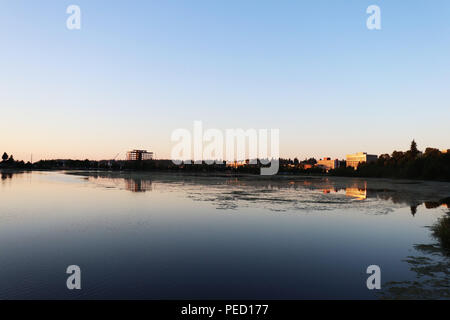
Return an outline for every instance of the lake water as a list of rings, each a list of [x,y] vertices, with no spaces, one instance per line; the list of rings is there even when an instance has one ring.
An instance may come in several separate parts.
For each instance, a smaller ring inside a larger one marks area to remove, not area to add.
[[[315,177],[278,177],[274,179],[259,177],[207,177],[154,173],[124,173],[2,172],[0,186],[0,299],[236,299],[369,299],[413,297],[420,298],[449,298],[449,260],[441,250],[429,227],[449,212],[448,205],[440,200],[450,196],[450,183]],[[82,290],[70,292],[66,286],[66,267],[77,264],[81,268]],[[371,291],[366,287],[367,269],[371,264],[381,267],[382,289]]]

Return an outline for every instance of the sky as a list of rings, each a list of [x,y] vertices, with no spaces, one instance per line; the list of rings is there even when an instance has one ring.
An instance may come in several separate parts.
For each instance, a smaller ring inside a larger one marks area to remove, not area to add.
[[[99,159],[123,158],[127,150],[138,148],[154,151],[157,158],[169,158],[174,144],[170,139],[173,131],[179,128],[193,130],[194,120],[202,121],[205,128],[280,129],[280,156],[288,158],[325,157],[344,158],[346,154],[363,151],[376,154],[408,149],[413,138],[421,149],[430,146],[442,149],[450,148],[450,6],[449,0],[420,1],[336,0],[322,1],[213,0],[123,1],[89,0],[0,0],[0,150],[26,161],[52,158]],[[73,3],[81,8],[81,30],[68,30],[66,8]],[[381,30],[369,30],[366,26],[368,5],[378,5],[381,10]]]

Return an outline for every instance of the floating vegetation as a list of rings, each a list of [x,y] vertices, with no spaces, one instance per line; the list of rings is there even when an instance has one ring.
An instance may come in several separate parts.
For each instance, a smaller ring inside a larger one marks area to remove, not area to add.
[[[447,215],[439,219],[437,223],[431,227],[433,234],[433,235],[439,242],[443,250],[445,255],[450,256],[450,216],[448,215]]]
[[[415,280],[407,281],[392,281],[385,284],[384,289],[381,295],[381,299],[450,299],[450,253],[449,249],[450,221],[450,216],[447,215],[441,218],[430,228],[433,236],[439,242],[435,244],[424,244],[416,245],[413,247],[424,255],[422,256],[409,256],[403,261],[409,264],[410,268],[415,274]]]

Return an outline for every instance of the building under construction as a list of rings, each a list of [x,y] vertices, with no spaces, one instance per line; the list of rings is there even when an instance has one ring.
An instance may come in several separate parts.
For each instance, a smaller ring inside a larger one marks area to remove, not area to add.
[[[127,152],[127,160],[130,161],[138,161],[149,160],[153,160],[153,152],[149,152],[146,150],[134,150]]]

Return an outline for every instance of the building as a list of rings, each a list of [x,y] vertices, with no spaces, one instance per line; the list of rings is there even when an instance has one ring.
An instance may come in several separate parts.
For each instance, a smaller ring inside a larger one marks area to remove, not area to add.
[[[332,160],[331,158],[327,157],[318,161],[316,165],[318,167],[320,167],[326,170],[326,171],[333,170],[339,167],[339,161],[338,159]]]
[[[134,150],[127,152],[127,160],[130,161],[135,161],[152,160],[153,158],[153,152],[147,152],[147,150]]]
[[[362,163],[368,163],[376,161],[379,157],[376,155],[371,155],[364,152],[348,155],[346,157],[346,166],[348,167],[352,167],[356,170],[357,169],[359,164]]]
[[[236,161],[227,161],[226,165],[227,167],[231,167],[236,168],[244,166],[249,165],[250,161],[248,160],[238,160],[240,161],[234,160]]]

